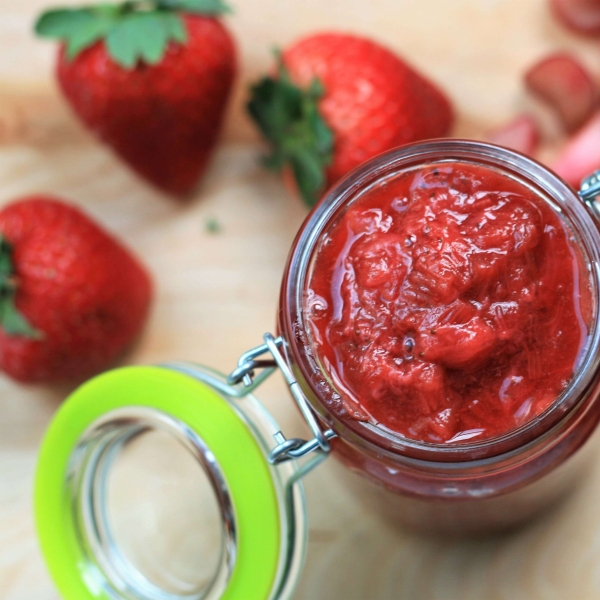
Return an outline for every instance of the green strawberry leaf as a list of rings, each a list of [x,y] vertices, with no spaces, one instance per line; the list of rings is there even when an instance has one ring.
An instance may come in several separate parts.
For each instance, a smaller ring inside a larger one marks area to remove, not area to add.
[[[17,290],[17,285],[15,281],[14,267],[12,261],[12,247],[2,235],[0,235],[0,327],[7,335],[14,336],[21,336],[36,339],[40,339],[44,336],[41,332],[32,327],[22,314],[18,311],[15,305],[15,298]]]
[[[226,3],[221,0],[159,0],[158,5],[159,7],[173,10],[179,10],[187,12],[209,15],[218,15],[232,12],[230,8]]]
[[[222,14],[230,10],[222,0],[135,0],[118,4],[108,4],[72,9],[67,8],[50,10],[42,14],[36,23],[35,30],[39,36],[63,41],[66,47],[67,59],[74,59],[79,53],[101,40],[105,40],[107,51],[116,63],[127,69],[135,68],[140,61],[153,66],[161,61],[170,42],[184,44],[187,40],[187,32],[181,15],[186,12],[211,16]]]
[[[272,171],[280,172],[286,165],[291,168],[302,198],[308,206],[313,206],[318,200],[326,184],[326,168],[332,161],[334,138],[332,132],[319,112],[318,102],[324,92],[323,85],[315,79],[305,91],[301,89],[291,82],[287,71],[279,57],[278,77],[265,77],[251,88],[251,98],[247,106],[249,113],[270,145],[272,151],[263,160],[263,164]]]
[[[185,28],[183,20],[175,13],[166,12],[162,14],[162,23],[167,35],[167,39],[169,39],[182,44],[186,43],[188,38],[187,32]]]
[[[66,9],[51,10],[45,13],[39,18],[35,26],[36,33],[41,37],[45,37],[64,40],[66,45],[68,59],[72,59],[83,50],[106,36],[120,14],[116,7],[108,6],[100,6],[96,8]]]
[[[0,327],[8,336],[20,336],[38,340],[43,338],[43,334],[31,326],[28,322],[18,311],[12,302],[3,300],[0,304]]]
[[[165,48],[171,36],[172,19],[181,20],[173,15],[154,12],[142,13],[129,13],[112,26],[106,37],[107,50],[116,62],[126,68],[134,68],[139,60],[151,65],[160,62],[164,54]]]
[[[0,234],[0,282],[12,276],[14,271],[12,263],[12,248],[5,238]]]
[[[53,9],[42,14],[35,24],[35,31],[39,36],[60,39],[71,35],[79,29],[86,26],[91,22],[95,21],[95,16],[92,10],[86,9]]]
[[[318,195],[322,191],[325,184],[324,170],[319,162],[317,155],[309,151],[299,147],[295,152],[291,153],[289,160],[302,198],[311,206],[318,200]]]

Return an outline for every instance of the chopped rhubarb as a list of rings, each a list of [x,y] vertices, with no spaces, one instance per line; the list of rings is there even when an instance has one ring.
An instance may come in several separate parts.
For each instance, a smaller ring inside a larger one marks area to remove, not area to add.
[[[569,28],[579,33],[586,35],[600,35],[600,0],[551,0],[551,5],[554,12],[559,19]]]
[[[600,110],[594,116],[577,135],[570,140],[557,160],[553,163],[552,168],[561,176],[575,187],[579,187],[583,178],[600,169]]]
[[[502,146],[527,154],[532,154],[537,147],[539,140],[539,130],[536,121],[529,115],[521,115],[507,124],[489,132],[487,136],[487,140],[492,143]]]
[[[591,115],[598,103],[598,90],[592,78],[586,69],[573,57],[564,53],[559,53],[550,56],[535,64],[525,75],[526,84],[531,91],[551,106],[559,115],[567,131],[572,132],[579,128]]]

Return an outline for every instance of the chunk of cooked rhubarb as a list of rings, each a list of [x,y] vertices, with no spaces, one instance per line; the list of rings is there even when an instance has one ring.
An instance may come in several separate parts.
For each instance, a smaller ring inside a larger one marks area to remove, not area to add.
[[[532,154],[537,148],[539,141],[539,129],[536,121],[529,115],[525,114],[519,116],[508,123],[489,132],[486,137],[489,142],[502,146],[527,154]]]
[[[567,53],[558,53],[547,57],[531,67],[525,76],[526,85],[533,93],[546,102],[557,112],[567,131],[572,132],[576,130],[590,117],[598,103],[598,89],[588,71],[574,58]]]
[[[551,0],[551,7],[558,18],[562,21],[564,25],[577,32],[586,35],[600,35],[600,0]]]
[[[569,141],[557,159],[551,166],[556,172],[574,186],[578,187],[584,178],[600,168],[600,111],[598,111],[582,130]]]

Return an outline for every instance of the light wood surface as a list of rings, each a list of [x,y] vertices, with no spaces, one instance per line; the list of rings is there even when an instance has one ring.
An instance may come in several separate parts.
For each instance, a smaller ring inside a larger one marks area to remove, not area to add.
[[[236,14],[227,19],[240,44],[241,76],[224,137],[211,168],[193,201],[184,205],[168,200],[137,179],[79,126],[56,91],[52,75],[54,47],[29,35],[34,15],[46,4],[45,0],[0,0],[0,203],[31,192],[49,192],[74,201],[124,239],[144,259],[155,277],[157,292],[152,317],[140,342],[126,362],[148,364],[181,358],[229,371],[241,352],[259,343],[264,332],[274,327],[279,282],[289,245],[306,212],[287,196],[279,181],[259,170],[256,137],[243,112],[244,85],[269,65],[269,50],[314,29],[338,28],[372,35],[410,59],[449,92],[461,114],[455,134],[480,138],[486,129],[504,122],[529,103],[522,88],[521,72],[537,58],[554,49],[571,48],[598,72],[600,52],[596,42],[577,39],[555,24],[541,0],[235,0]],[[336,465],[329,461],[306,479],[310,525],[308,560],[295,598],[299,600],[592,600],[600,596],[600,465],[557,512],[509,536],[475,540],[442,540],[417,536],[393,527],[363,507],[342,484]],[[58,596],[49,580],[37,548],[31,513],[32,480],[40,437],[68,388],[21,387],[0,376],[0,600],[57,600]],[[272,380],[259,393],[261,399],[289,434],[304,434],[304,428],[280,380]],[[207,233],[206,222],[215,217],[222,227],[218,234]],[[559,139],[553,133],[544,154],[549,156]]]

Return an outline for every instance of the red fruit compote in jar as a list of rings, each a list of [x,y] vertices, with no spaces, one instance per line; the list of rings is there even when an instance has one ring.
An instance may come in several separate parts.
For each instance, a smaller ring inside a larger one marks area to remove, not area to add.
[[[489,167],[459,162],[443,162],[403,172],[363,191],[324,233],[314,256],[305,299],[305,314],[316,357],[343,399],[333,410],[340,418],[366,421],[412,440],[445,445],[486,440],[517,429],[547,409],[568,386],[586,346],[591,308],[585,268],[570,231],[556,211],[531,188]]]

